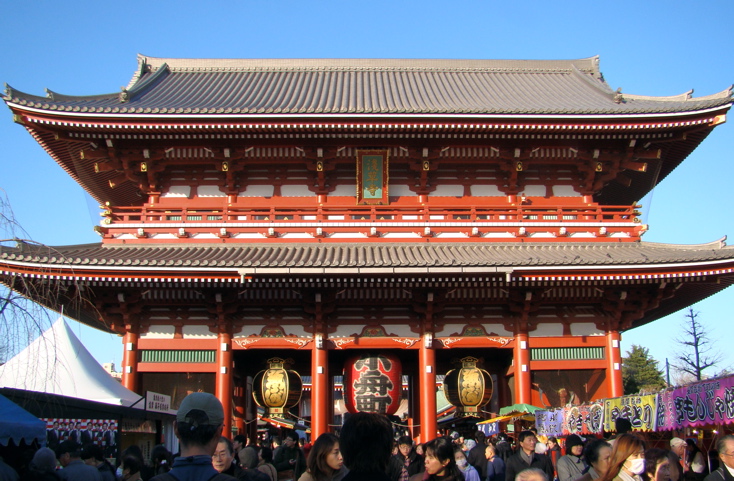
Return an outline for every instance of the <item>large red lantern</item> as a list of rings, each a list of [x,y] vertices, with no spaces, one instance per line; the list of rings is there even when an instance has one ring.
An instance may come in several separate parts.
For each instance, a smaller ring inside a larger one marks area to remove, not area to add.
[[[302,380],[297,372],[285,369],[285,360],[278,358],[272,358],[268,360],[269,368],[257,373],[253,381],[253,397],[258,405],[265,408],[267,416],[283,416],[288,409],[296,405],[300,400],[302,389]]]
[[[400,360],[396,356],[389,354],[381,354],[366,353],[347,358],[344,371],[344,393],[346,409],[351,413],[364,412],[384,414],[394,414],[398,409],[401,401],[402,381],[402,372]]]
[[[462,368],[450,370],[444,378],[443,389],[446,399],[457,408],[455,416],[477,416],[482,407],[488,403],[492,396],[493,390],[491,377],[487,371],[476,367],[478,359],[471,357],[461,358]]]

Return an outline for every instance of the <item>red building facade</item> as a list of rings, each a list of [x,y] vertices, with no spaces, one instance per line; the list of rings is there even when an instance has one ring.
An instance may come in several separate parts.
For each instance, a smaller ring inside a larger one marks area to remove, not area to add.
[[[332,429],[335,381],[356,349],[396,356],[409,383],[408,415],[415,435],[426,441],[436,434],[436,378],[470,355],[493,376],[499,404],[557,405],[622,395],[620,333],[664,316],[726,288],[734,279],[734,251],[720,242],[697,246],[645,243],[637,202],[680,163],[725,117],[733,101],[729,90],[707,97],[644,97],[612,91],[601,76],[597,58],[562,61],[331,60],[240,60],[162,59],[139,56],[139,69],[120,93],[92,96],[34,96],[8,88],[4,99],[14,116],[66,171],[102,205],[101,244],[44,248],[25,245],[0,250],[4,283],[20,275],[32,283],[55,283],[88,300],[69,313],[85,323],[123,336],[123,383],[132,390],[171,393],[175,403],[192,390],[214,391],[226,407],[228,428],[254,426],[253,379],[272,357],[292,359],[292,369],[311,380],[311,397],[305,401],[313,436]]]

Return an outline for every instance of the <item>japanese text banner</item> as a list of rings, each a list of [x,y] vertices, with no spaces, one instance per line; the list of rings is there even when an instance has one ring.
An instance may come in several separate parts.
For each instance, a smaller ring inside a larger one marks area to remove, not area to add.
[[[563,435],[578,434],[589,434],[602,432],[604,414],[604,407],[600,402],[591,404],[576,406],[570,406],[565,408],[563,430]]]
[[[537,410],[534,412],[535,418],[535,425],[539,436],[561,436],[562,434],[564,422],[564,408],[557,408],[559,409],[543,410]]]
[[[709,424],[721,424],[734,422],[734,376],[720,379],[700,382],[673,390],[669,390],[658,393],[657,421],[659,430],[669,430],[690,427],[698,427]]]
[[[655,430],[656,426],[656,411],[657,394],[649,395],[634,395],[604,400],[604,429],[607,431],[615,431],[614,419],[621,418],[628,419],[632,425],[633,430],[642,431],[648,431]]]

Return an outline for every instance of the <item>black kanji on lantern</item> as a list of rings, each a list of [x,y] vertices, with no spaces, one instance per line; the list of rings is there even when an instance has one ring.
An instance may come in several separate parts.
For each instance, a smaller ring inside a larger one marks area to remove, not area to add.
[[[386,373],[392,369],[392,364],[391,360],[383,356],[370,356],[360,359],[355,363],[355,367],[359,370],[359,377],[353,381],[354,392],[356,396],[356,407],[358,411],[384,413],[393,402],[393,399],[390,393],[394,386],[392,381]]]

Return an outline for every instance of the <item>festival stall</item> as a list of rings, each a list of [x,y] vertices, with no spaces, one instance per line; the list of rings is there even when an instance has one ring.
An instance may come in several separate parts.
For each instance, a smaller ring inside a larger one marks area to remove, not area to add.
[[[605,432],[614,432],[616,418],[628,418],[634,432],[642,434],[651,445],[668,448],[668,441],[673,437],[697,439],[700,448],[705,452],[713,448],[718,436],[734,430],[734,375],[693,383],[682,387],[670,388],[651,394],[631,395],[600,400],[590,404],[574,405],[548,409],[539,409],[534,412],[536,426],[539,436],[565,437],[571,434],[590,435],[601,435]]]

